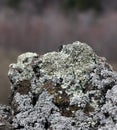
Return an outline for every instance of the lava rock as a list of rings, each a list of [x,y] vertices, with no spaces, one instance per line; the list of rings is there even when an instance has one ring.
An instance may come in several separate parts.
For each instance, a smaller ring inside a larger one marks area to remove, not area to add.
[[[35,53],[25,53],[19,56],[16,64],[10,64],[9,69],[8,75],[11,82],[11,93],[10,108],[9,115],[10,121],[8,120],[13,129],[25,130],[29,129],[30,130],[84,130],[117,130],[117,72],[113,71],[111,66],[107,63],[105,58],[102,58],[96,55],[92,48],[87,45],[88,44],[77,42],[72,43],[74,44],[63,45],[59,52],[50,52],[40,56]]]

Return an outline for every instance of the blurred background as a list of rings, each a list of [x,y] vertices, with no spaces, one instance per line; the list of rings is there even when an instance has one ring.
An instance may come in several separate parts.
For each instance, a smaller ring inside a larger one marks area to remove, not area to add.
[[[7,77],[8,68],[9,64],[15,62],[18,55],[22,53],[27,51],[36,52],[40,54],[43,54],[50,51],[57,50],[60,45],[65,44],[71,43],[75,41],[79,41],[89,43],[90,46],[92,46],[98,55],[106,57],[108,62],[112,64],[114,70],[117,70],[117,11],[117,0],[0,0],[0,103],[8,103],[8,98],[10,87],[9,81]]]

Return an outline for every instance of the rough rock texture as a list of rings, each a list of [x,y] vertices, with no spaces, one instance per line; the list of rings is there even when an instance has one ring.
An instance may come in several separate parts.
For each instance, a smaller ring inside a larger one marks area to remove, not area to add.
[[[114,72],[109,64],[107,64],[105,59],[97,56],[90,46],[84,43],[76,42],[75,43],[62,46],[58,52],[51,52],[41,56],[35,53],[26,53],[19,56],[16,64],[10,64],[8,75],[11,83],[11,92],[10,107],[0,106],[0,114],[7,123],[12,126],[12,129],[31,130],[117,130],[117,72]],[[7,111],[3,111],[3,110],[7,108]]]

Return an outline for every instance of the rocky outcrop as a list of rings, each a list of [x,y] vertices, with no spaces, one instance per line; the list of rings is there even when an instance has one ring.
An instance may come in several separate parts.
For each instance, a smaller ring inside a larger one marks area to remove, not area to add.
[[[46,54],[40,56],[35,53],[26,53],[19,56],[16,64],[10,64],[8,75],[11,83],[11,94],[10,107],[8,107],[8,111],[4,112],[2,107],[0,113],[4,119],[13,129],[30,130],[93,130],[117,130],[117,73],[113,71],[111,66],[106,62],[105,58],[98,57],[92,49],[87,44],[78,42],[74,42],[73,44],[64,45],[60,48],[58,52],[50,52]],[[6,115],[7,119],[3,117]]]

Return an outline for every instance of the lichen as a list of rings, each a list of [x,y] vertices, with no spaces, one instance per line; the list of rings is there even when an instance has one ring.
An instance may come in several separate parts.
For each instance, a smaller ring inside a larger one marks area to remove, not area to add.
[[[117,94],[117,73],[113,71],[111,66],[107,62],[106,64],[106,59],[97,56],[91,47],[84,43],[74,42],[73,44],[63,45],[58,52],[50,52],[45,54],[41,56],[35,53],[26,53],[19,56],[16,64],[10,64],[9,69],[8,75],[11,82],[11,105],[9,117],[11,117],[11,124],[14,129],[18,129],[27,130],[25,129],[34,130],[60,130],[64,129],[71,130],[92,130],[94,129],[99,130],[103,130],[107,129],[112,130],[112,128],[117,129]]]
[[[63,79],[61,86],[64,89],[66,89],[66,92],[71,95],[75,95],[74,96],[79,94],[79,90],[82,90],[83,87],[85,87],[85,85],[89,79],[89,74],[93,69],[98,61],[98,59],[99,59],[91,48],[86,44],[78,42],[74,42],[76,43],[66,45],[65,44],[60,52],[51,52],[46,54],[41,57],[42,62],[40,65],[40,71],[44,76],[47,80],[50,79],[59,78]]]

